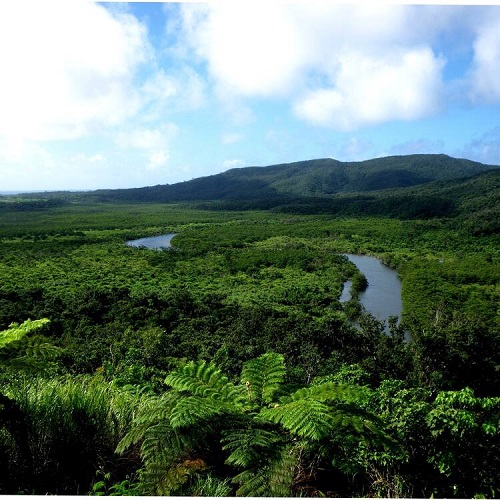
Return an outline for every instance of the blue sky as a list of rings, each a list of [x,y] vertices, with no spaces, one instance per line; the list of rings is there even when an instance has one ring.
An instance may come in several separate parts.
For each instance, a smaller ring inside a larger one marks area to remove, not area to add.
[[[440,153],[500,165],[500,5],[410,5],[379,2],[344,4],[322,0],[311,2],[221,0],[204,3],[98,3],[76,0],[52,0],[48,2],[3,2],[0,8],[0,191],[118,188],[136,187],[177,182],[221,172],[233,167],[258,166],[323,157],[352,161],[397,154]]]

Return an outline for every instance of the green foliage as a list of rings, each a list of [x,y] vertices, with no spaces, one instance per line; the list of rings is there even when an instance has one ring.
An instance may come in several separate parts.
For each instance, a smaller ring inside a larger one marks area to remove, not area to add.
[[[51,361],[55,359],[61,351],[49,343],[42,336],[37,336],[33,337],[28,335],[41,329],[51,321],[46,318],[38,320],[27,320],[21,324],[16,323],[12,323],[7,330],[0,331],[0,366],[2,370],[27,370],[34,371],[47,370],[52,367]]]
[[[362,468],[369,471],[372,479],[370,494],[384,496],[398,494],[404,496],[428,497],[432,495],[439,497],[472,497],[478,494],[494,498],[499,486],[497,473],[500,463],[497,451],[499,440],[500,398],[477,398],[471,389],[441,392],[434,397],[429,390],[407,387],[400,381],[385,381],[373,394],[368,407],[380,414],[388,427],[392,429],[400,445],[393,449],[375,453],[369,448],[362,450],[363,463]]]
[[[0,333],[0,349],[4,349],[10,344],[21,340],[29,333],[40,328],[44,325],[50,322],[47,318],[39,320],[34,321],[28,320],[21,325],[14,323],[10,325],[8,330],[2,331]]]
[[[346,180],[334,175],[323,181],[312,173],[328,166],[311,164],[300,185],[292,175],[289,187],[315,192],[306,198],[279,198],[269,191],[267,200],[250,200],[254,207],[276,207],[270,212],[226,212],[204,201],[204,211],[176,204],[92,204],[92,195],[66,194],[67,205],[15,211],[0,209],[0,325],[5,343],[0,348],[1,376],[0,491],[11,493],[75,493],[90,492],[111,494],[170,493],[193,495],[206,491],[316,496],[497,496],[494,469],[498,469],[498,418],[495,400],[499,395],[499,234],[494,225],[498,202],[498,170],[458,181],[431,182],[413,189],[411,185],[432,172],[433,161],[410,174],[401,157],[398,165],[370,164],[362,189],[393,186],[381,192],[337,194],[335,198],[318,198],[325,188],[341,189]],[[362,314],[357,316],[359,329],[346,321],[359,303],[338,304],[343,281],[356,279],[356,272],[340,253],[365,253],[379,256],[403,277],[404,322],[386,335],[379,321]],[[153,252],[124,246],[125,240],[175,231],[174,251]],[[295,172],[293,164],[274,169],[274,188],[288,189],[281,172]],[[14,340],[13,331],[39,324],[25,318],[47,318],[51,321]],[[105,392],[80,379],[97,372]],[[42,369],[45,379],[24,380],[24,373]],[[434,157],[439,166],[452,165],[446,157]],[[388,214],[392,217],[359,217],[359,213]],[[122,398],[126,406],[115,415],[115,402]],[[233,200],[232,209],[247,208],[241,200]],[[349,219],[325,215],[331,212],[349,214]],[[249,176],[273,173],[261,168]],[[294,215],[277,210],[287,204]],[[102,411],[93,410],[91,394]],[[63,380],[48,375],[67,372]],[[110,477],[93,476],[96,468]],[[119,440],[120,458],[113,454]],[[163,394],[168,373],[169,390]],[[404,341],[404,331],[414,340]]]
[[[301,457],[304,451],[320,455],[324,443],[335,441],[335,430],[342,428],[342,433],[365,434],[378,441],[376,418],[359,407],[359,397],[366,397],[366,390],[346,385],[340,387],[330,382],[287,392],[283,383],[285,372],[283,356],[275,353],[267,353],[247,362],[243,368],[239,387],[234,385],[213,365],[202,362],[191,362],[169,374],[165,382],[173,389],[164,396],[150,400],[134,422],[130,432],[121,442],[117,450],[122,453],[131,445],[142,440],[141,451],[144,467],[141,478],[146,492],[158,494],[173,494],[185,486],[194,469],[187,470],[187,464],[210,464],[209,460],[215,450],[206,447],[208,442],[218,449],[216,456],[225,451],[230,451],[225,464],[245,469],[236,474],[232,480],[239,485],[236,494],[247,496],[289,496],[293,490],[295,477],[301,466]],[[287,393],[278,401],[277,395]],[[251,396],[252,387],[256,392]]]
[[[98,473],[102,474],[102,479],[96,482],[92,485],[92,489],[89,493],[90,496],[137,496],[139,492],[137,485],[134,481],[136,479],[129,479],[128,477],[122,481],[114,484],[109,484],[111,476],[111,473],[103,473],[99,469]]]
[[[242,391],[233,385],[228,379],[215,365],[203,361],[198,363],[192,362],[188,363],[176,372],[173,372],[167,376],[165,383],[180,392],[186,391],[196,396],[210,400],[218,400],[229,401],[237,404],[242,398]]]
[[[285,375],[284,356],[274,353],[266,353],[261,356],[245,363],[241,375],[241,380],[245,385],[249,400],[254,401],[259,405],[272,402],[275,398],[276,393],[278,392],[284,380]]]
[[[218,497],[227,497],[231,491],[231,487],[228,479],[221,480],[209,473],[202,476],[198,476],[189,490],[189,494],[193,496]]]
[[[85,491],[89,491],[95,470],[96,463],[110,467],[114,460],[117,465],[114,449],[132,419],[136,398],[129,394],[113,390],[110,385],[98,378],[79,377],[50,379],[32,378],[12,384],[8,387],[7,395],[15,402],[23,416],[22,420],[24,428],[22,439],[17,442],[18,467],[25,472],[18,478],[17,487],[33,493],[76,494],[81,488]],[[15,489],[6,492],[14,493]]]

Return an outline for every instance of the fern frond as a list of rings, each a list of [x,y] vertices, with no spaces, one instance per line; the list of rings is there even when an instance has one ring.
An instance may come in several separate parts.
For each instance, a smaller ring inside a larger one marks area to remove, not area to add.
[[[148,430],[161,422],[169,423],[169,420],[172,409],[180,398],[179,394],[174,392],[170,392],[159,397],[155,396],[147,396],[142,399],[130,429],[119,443],[116,449],[116,453],[124,453],[126,449],[142,440],[146,437]]]
[[[182,466],[176,465],[166,469],[161,466],[155,465],[157,466],[151,466],[143,471],[141,475],[141,483],[144,494],[166,496],[171,496],[185,484],[188,479],[188,473]]]
[[[368,396],[371,390],[365,387],[352,384],[339,384],[332,382],[325,382],[318,385],[313,385],[301,388],[293,393],[280,399],[283,403],[305,399],[310,399],[322,402],[355,402],[365,400]]]
[[[215,416],[226,414],[236,413],[233,405],[218,400],[205,398],[198,396],[186,396],[180,399],[172,410],[170,417],[170,423],[172,427],[176,429],[200,423],[208,420]]]
[[[226,432],[223,436],[221,441],[226,444],[221,448],[225,451],[230,449],[231,453],[226,460],[227,464],[236,466],[247,467],[260,461],[281,441],[281,437],[277,433],[257,428],[237,429]]]
[[[190,362],[179,369],[172,372],[166,378],[165,383],[170,386],[179,391],[186,391],[192,394],[206,398],[220,399],[237,403],[243,400],[243,390],[231,383],[227,377],[213,364],[202,361]]]
[[[298,459],[297,449],[291,446],[287,446],[275,449],[275,454],[259,468],[252,470],[246,470],[234,477],[233,482],[241,485],[237,492],[237,496],[270,497],[286,497],[290,495]]]
[[[385,430],[383,421],[377,416],[368,411],[350,404],[340,405],[332,411],[332,430],[342,436],[355,434],[359,438],[387,446],[393,446],[397,443]]]
[[[304,399],[268,408],[263,408],[258,416],[266,420],[280,425],[293,434],[297,436],[315,440],[319,440],[328,436],[332,428],[332,419],[329,407],[323,403],[315,400]]]
[[[263,402],[270,403],[281,386],[283,382],[286,371],[284,361],[284,356],[281,354],[270,352],[262,355],[245,363],[242,370],[241,378],[242,382],[247,388],[249,397],[257,403]]]
[[[298,461],[298,447],[287,446],[282,450],[280,458],[272,463],[269,469],[269,485],[273,496],[280,497],[290,496],[291,489],[295,475],[295,472]]]
[[[18,323],[14,323],[10,324],[8,329],[0,332],[0,349],[5,347],[12,343],[20,340],[33,331],[37,330],[46,324],[50,323],[50,319],[45,318],[37,320],[27,320],[20,325]]]
[[[141,477],[141,483],[143,483],[149,493],[154,494],[171,494],[184,483],[186,471],[178,467],[179,463],[186,459],[188,451],[192,445],[189,436],[179,433],[173,429],[166,423],[162,423],[148,429],[148,433],[141,446],[141,456],[144,463],[144,467]]]

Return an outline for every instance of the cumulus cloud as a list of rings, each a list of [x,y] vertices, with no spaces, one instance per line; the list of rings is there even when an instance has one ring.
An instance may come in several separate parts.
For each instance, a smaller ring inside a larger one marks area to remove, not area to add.
[[[500,80],[498,76],[500,73],[500,16],[497,11],[484,22],[478,26],[478,32],[473,46],[474,54],[473,66],[470,77],[471,93],[472,99],[476,101],[496,102],[500,101]]]
[[[420,23],[414,7],[401,5],[341,5],[318,2],[302,3],[236,4],[232,2],[216,2],[212,4],[195,5],[187,4],[182,8],[183,44],[190,45],[199,60],[205,62],[221,100],[230,100],[238,97],[279,97],[290,101],[297,116],[312,123],[342,130],[349,130],[393,119],[412,120],[438,111],[441,89],[441,75],[445,61],[433,52],[428,43],[453,17],[448,13],[440,23],[435,22],[427,29],[423,20],[435,19],[437,10],[421,10]]]
[[[0,84],[0,136],[38,140],[72,139],[86,134],[102,126],[114,125],[135,114],[140,106],[140,98],[132,84],[137,67],[149,59],[150,51],[145,28],[136,18],[123,12],[113,14],[98,4],[79,0],[69,1],[52,1],[46,2],[5,2],[0,5],[0,58],[2,69]]]
[[[133,128],[129,130],[118,133],[115,138],[116,144],[120,147],[121,151],[130,151],[134,154],[138,154],[147,160],[144,163],[146,169],[151,170],[156,170],[166,166],[170,156],[169,151],[172,141],[178,133],[179,129],[174,123],[165,123],[159,126],[151,128]]]
[[[187,66],[183,66],[182,68],[168,73],[161,69],[148,78],[141,87],[141,93],[144,103],[144,112],[149,119],[156,119],[166,113],[178,112],[194,110],[204,106],[206,99],[206,85],[202,77],[193,69]]]
[[[184,32],[186,36],[182,43],[189,43],[201,59],[207,61],[210,73],[217,83],[223,86],[225,91],[247,96],[260,95],[266,96],[280,94],[289,86],[292,78],[303,61],[301,38],[286,8],[275,2],[256,5],[249,2],[242,3],[230,2],[215,2],[206,4],[185,5],[182,11]]]
[[[440,74],[443,64],[427,47],[376,58],[367,56],[358,52],[348,52],[339,57],[339,68],[332,86],[313,90],[295,104],[295,110],[297,115],[315,124],[328,126],[340,130],[351,130],[364,126],[391,120],[412,120],[424,117],[436,111],[439,107],[439,99],[441,91],[441,81]]]

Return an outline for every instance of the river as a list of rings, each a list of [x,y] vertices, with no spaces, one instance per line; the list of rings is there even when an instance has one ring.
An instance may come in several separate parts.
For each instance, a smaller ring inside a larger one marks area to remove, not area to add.
[[[397,272],[385,265],[377,258],[364,255],[344,254],[361,272],[367,278],[368,288],[359,294],[359,301],[364,306],[365,310],[381,321],[385,321],[391,316],[401,317],[402,308],[401,289],[401,282]],[[163,235],[127,241],[125,245],[150,249],[163,249],[171,247],[171,240],[177,234],[172,233]],[[347,281],[344,285],[339,302],[347,302],[351,297],[350,292],[351,282]],[[389,328],[386,323],[386,331]]]
[[[348,258],[360,271],[367,278],[368,286],[365,291],[359,293],[359,301],[364,306],[365,310],[381,321],[385,321],[391,316],[396,316],[401,317],[402,308],[401,289],[402,287],[400,278],[396,271],[385,265],[379,259],[370,256],[362,255],[345,254]],[[350,299],[350,290],[351,282],[347,281],[344,285],[340,301],[345,302]]]
[[[167,234],[158,236],[142,238],[135,240],[131,240],[126,242],[127,246],[147,248],[148,249],[154,249],[158,250],[172,247],[171,246],[171,242],[172,238],[177,235],[174,233]]]

